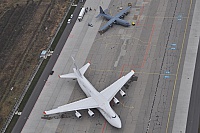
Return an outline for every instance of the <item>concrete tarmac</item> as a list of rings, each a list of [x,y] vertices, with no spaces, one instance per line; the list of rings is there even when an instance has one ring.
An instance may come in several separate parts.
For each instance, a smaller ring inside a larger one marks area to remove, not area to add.
[[[188,44],[187,42],[195,4],[196,0],[191,1],[183,0],[172,1],[168,0],[153,1],[146,1],[140,0],[134,1],[115,1],[117,0],[105,1],[101,0],[97,1],[87,0],[84,7],[92,7],[93,10],[86,13],[82,22],[76,22],[71,32],[53,69],[55,71],[53,75],[48,78],[40,95],[22,131],[25,133],[29,132],[32,133],[45,132],[49,133],[60,132],[64,133],[69,132],[94,132],[127,133],[131,132],[138,133],[145,133],[149,132],[156,133],[172,132],[174,122],[174,118],[180,86],[184,63]],[[120,101],[120,105],[116,105],[111,102],[113,108],[120,117],[122,121],[122,129],[117,129],[108,124],[102,116],[96,109],[91,109],[96,113],[94,118],[89,117],[86,110],[79,111],[83,117],[82,119],[76,119],[74,112],[70,112],[51,116],[51,120],[41,119],[43,111],[55,108],[61,105],[69,103],[86,97],[78,85],[76,81],[68,79],[59,79],[56,75],[72,72],[72,65],[71,56],[75,57],[77,63],[80,67],[87,62],[91,62],[90,68],[86,73],[86,77],[94,86],[98,91],[102,90],[132,69],[136,71],[136,76],[138,76],[138,80],[131,83],[128,89],[121,88],[127,92],[127,97],[123,98],[118,94],[116,96]],[[135,26],[125,27],[118,25],[114,25],[101,36],[98,32],[99,28],[108,22],[100,18],[95,18],[99,12],[99,4],[105,9],[109,7],[109,14],[114,15],[120,11],[118,7],[122,6],[126,8],[128,2],[131,2],[133,5],[129,14],[124,19],[131,23],[133,20],[136,24]],[[95,27],[88,27],[87,23],[92,23]]]

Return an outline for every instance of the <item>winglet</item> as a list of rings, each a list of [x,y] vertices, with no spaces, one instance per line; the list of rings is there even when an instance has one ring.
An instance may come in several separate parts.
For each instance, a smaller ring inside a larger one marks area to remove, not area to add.
[[[46,112],[45,111],[42,113],[46,115]]]
[[[57,76],[60,78],[60,75]]]
[[[130,71],[133,72],[134,75],[135,71],[133,70]]]

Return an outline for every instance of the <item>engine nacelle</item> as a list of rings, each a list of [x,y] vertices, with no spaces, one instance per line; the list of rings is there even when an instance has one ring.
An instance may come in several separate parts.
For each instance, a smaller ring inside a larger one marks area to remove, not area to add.
[[[126,96],[126,93],[122,90],[120,90],[120,93],[122,97]]]
[[[123,15],[121,16],[120,17],[120,18],[124,18],[124,15]]]
[[[115,104],[119,104],[119,100],[118,99],[114,97],[113,100]]]
[[[76,110],[75,114],[77,118],[81,118],[83,116],[77,111]]]
[[[94,116],[94,112],[89,109],[88,108],[88,112],[89,116],[95,117]]]

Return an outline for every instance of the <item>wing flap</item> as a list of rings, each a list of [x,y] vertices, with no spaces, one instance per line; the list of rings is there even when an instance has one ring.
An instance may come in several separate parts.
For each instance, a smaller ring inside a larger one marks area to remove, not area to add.
[[[134,76],[134,72],[133,70],[126,75],[122,77],[109,86],[107,88],[100,92],[108,101],[111,101],[116,94],[123,86],[131,77],[133,74]]]
[[[48,115],[53,114],[66,112],[78,110],[87,109],[95,108],[99,107],[98,103],[91,97],[89,97],[84,99],[71,103],[61,106],[58,107],[54,109],[48,111],[44,111],[44,114]]]

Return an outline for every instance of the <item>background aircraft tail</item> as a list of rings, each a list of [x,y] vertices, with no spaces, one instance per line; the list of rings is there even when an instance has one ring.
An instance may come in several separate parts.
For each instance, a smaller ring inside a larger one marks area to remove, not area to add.
[[[97,18],[104,15],[105,13],[106,15],[105,11],[107,11],[107,8],[104,12],[101,6],[100,7],[100,14],[97,14],[99,15],[95,17]]]
[[[81,75],[85,75],[84,74],[90,65],[90,63],[85,64],[84,66],[79,69],[80,68],[76,65],[75,61],[76,60],[72,57],[74,68],[73,67],[74,73],[65,74],[63,75],[59,75],[60,78],[69,78],[76,79],[77,77],[78,74],[81,78],[83,76]]]

